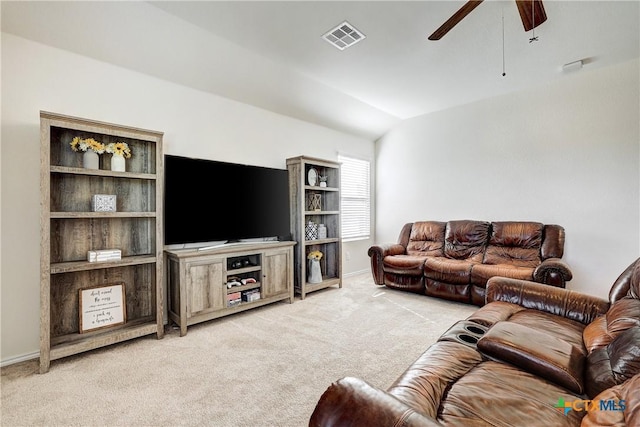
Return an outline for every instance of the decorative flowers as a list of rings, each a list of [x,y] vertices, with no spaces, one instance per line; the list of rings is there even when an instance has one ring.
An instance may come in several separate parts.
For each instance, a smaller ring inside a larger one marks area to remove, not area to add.
[[[98,154],[102,154],[105,152],[110,153],[117,156],[121,156],[127,158],[131,158],[131,150],[126,142],[118,142],[106,144],[99,142],[92,138],[83,139],[79,137],[74,137],[70,144],[73,151],[81,151],[85,152],[91,150]]]
[[[99,142],[92,138],[82,139],[79,137],[74,137],[70,144],[73,151],[81,151],[85,152],[91,150],[98,154],[104,153],[106,148],[105,145]]]
[[[131,151],[127,143],[123,142],[118,142],[114,143],[109,143],[106,147],[106,152],[111,153],[116,156],[121,156],[127,158],[131,158]]]
[[[310,252],[307,257],[310,260],[314,260],[318,261],[323,257],[323,253],[317,250]]]

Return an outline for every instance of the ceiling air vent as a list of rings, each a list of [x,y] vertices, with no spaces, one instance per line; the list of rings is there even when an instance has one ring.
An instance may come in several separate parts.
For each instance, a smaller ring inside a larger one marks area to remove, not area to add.
[[[346,21],[345,21],[323,35],[323,38],[338,49],[343,50],[366,38],[366,36]]]

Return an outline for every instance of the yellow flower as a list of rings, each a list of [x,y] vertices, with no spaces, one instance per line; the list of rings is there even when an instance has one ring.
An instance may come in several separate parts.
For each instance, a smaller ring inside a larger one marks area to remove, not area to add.
[[[131,151],[127,143],[123,142],[117,142],[115,143],[111,143],[107,145],[106,150],[107,152],[118,156],[122,156],[126,158],[131,158]]]
[[[315,251],[313,251],[308,254],[308,259],[311,260],[317,260],[319,261],[323,256],[322,252],[321,252],[317,250]]]
[[[78,137],[74,137],[70,144],[71,147],[73,151],[79,151],[79,149],[78,147],[80,142],[80,138]]]
[[[105,149],[105,145],[99,142],[92,138],[82,139],[79,137],[74,137],[71,142],[70,145],[73,151],[81,151],[85,152],[90,149],[98,154],[104,153]]]

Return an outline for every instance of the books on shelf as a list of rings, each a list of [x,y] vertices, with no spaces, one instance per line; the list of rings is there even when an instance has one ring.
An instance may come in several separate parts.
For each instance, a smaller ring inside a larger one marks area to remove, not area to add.
[[[240,304],[241,302],[241,292],[235,292],[227,295],[227,307],[233,307]]]
[[[242,301],[245,302],[251,302],[259,300],[261,296],[260,291],[260,289],[251,289],[253,290],[249,290],[242,292]]]
[[[121,258],[121,250],[117,249],[108,249],[104,250],[88,251],[87,256],[87,260],[90,262],[100,262],[120,260]]]

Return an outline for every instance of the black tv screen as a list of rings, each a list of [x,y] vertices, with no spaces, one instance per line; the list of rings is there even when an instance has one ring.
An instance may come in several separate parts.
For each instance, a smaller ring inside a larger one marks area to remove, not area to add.
[[[290,219],[288,170],[278,169],[169,155],[165,155],[164,222],[165,244],[169,245],[233,241],[245,239],[276,238],[280,240],[290,240]]]

